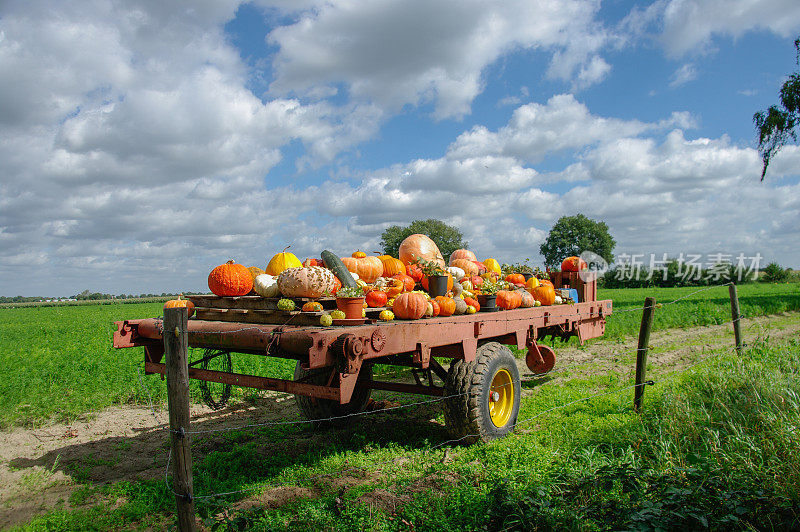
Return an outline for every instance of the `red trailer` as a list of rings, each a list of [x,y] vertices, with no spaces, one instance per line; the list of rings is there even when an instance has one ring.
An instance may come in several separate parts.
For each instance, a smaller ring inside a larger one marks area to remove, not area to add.
[[[222,298],[214,296],[190,296],[196,306],[196,314],[188,323],[188,346],[207,349],[203,357],[189,364],[189,377],[203,381],[285,392],[295,394],[299,408],[309,419],[322,420],[357,413],[366,407],[373,389],[444,397],[446,426],[455,438],[490,440],[508,434],[515,425],[520,403],[520,376],[515,357],[507,346],[527,349],[526,364],[534,374],[545,374],[555,366],[554,350],[536,342],[549,335],[566,339],[576,335],[581,342],[604,334],[605,319],[612,311],[611,300],[597,301],[595,282],[583,283],[577,274],[553,274],[555,288],[570,287],[578,289],[579,303],[413,320],[384,322],[368,318],[361,324],[323,327],[315,314],[278,311],[273,301],[257,296]],[[165,374],[162,319],[142,319],[117,322],[113,343],[115,348],[144,347],[146,374]],[[230,367],[231,352],[297,359],[293,380],[232,373]],[[373,366],[379,364],[411,367],[416,383],[385,382],[373,378]],[[228,368],[208,370],[208,362],[217,356],[228,359]]]

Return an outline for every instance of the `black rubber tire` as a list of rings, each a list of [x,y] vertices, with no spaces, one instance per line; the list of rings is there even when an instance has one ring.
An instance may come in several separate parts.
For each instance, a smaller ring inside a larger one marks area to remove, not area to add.
[[[319,424],[332,423],[338,424],[348,421],[347,419],[339,420],[325,421],[329,418],[352,415],[363,411],[369,402],[372,390],[367,388],[357,386],[349,403],[341,404],[335,401],[310,397],[299,395],[295,395],[296,402],[301,412],[308,420],[321,420]],[[328,382],[332,368],[321,368],[313,370],[303,370],[298,360],[294,373],[294,380],[303,379],[306,383],[323,385]],[[357,381],[372,380],[372,365],[366,364],[361,367]]]
[[[515,358],[505,345],[495,342],[488,342],[478,347],[475,360],[469,363],[459,360],[450,365],[445,383],[445,396],[457,395],[444,400],[444,410],[446,426],[452,438],[471,444],[480,441],[486,442],[505,436],[513,430],[519,413],[521,388],[520,378]],[[503,427],[497,427],[492,421],[489,409],[492,378],[502,369],[509,371],[513,385],[513,405],[511,415]]]
[[[232,388],[232,384],[213,383],[200,380],[198,384],[204,403],[210,408],[214,410],[221,410],[227,405],[231,396]],[[200,365],[201,369],[221,371],[229,373],[233,371],[231,352],[223,350],[206,349],[203,354],[203,358],[217,354],[210,360],[203,360]]]

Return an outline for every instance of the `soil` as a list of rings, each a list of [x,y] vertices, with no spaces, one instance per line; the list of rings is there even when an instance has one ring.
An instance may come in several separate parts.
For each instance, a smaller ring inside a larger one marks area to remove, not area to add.
[[[0,529],[24,523],[36,516],[58,508],[67,509],[84,504],[96,504],[98,498],[73,496],[85,485],[98,486],[122,480],[164,479],[169,442],[165,406],[153,411],[149,407],[124,405],[89,414],[70,424],[55,424],[32,430],[19,428],[0,432]],[[652,332],[649,362],[653,372],[674,370],[695,363],[711,350],[734,344],[730,323],[722,325]],[[619,342],[599,340],[582,347],[556,347],[556,368],[548,376],[532,379],[523,359],[519,363],[523,380],[534,383],[560,381],[581,372],[631,371],[637,342],[634,338]],[[279,393],[264,393],[259,401],[237,403],[217,412],[199,404],[192,404],[192,430],[208,430],[300,418],[293,397]],[[314,488],[277,487],[235,503],[238,509],[280,506],[295,500],[377,481],[382,474],[357,471],[347,475],[321,479]],[[360,496],[358,502],[393,512],[409,500],[410,494],[420,490],[437,489],[443,482],[454,483],[460,478],[424,478],[410,485],[377,489]],[[800,330],[800,314],[786,313],[781,315],[743,320],[745,342],[767,333],[774,342],[797,337]],[[273,442],[263,451],[270,454],[300,453],[319,445],[331,433],[307,431],[292,439],[291,446]],[[227,443],[224,437],[214,433],[198,436],[192,451],[202,456]],[[379,410],[397,405],[382,399],[370,404],[370,409]],[[536,387],[523,386],[525,394],[535,393]],[[385,414],[401,418],[403,409]]]

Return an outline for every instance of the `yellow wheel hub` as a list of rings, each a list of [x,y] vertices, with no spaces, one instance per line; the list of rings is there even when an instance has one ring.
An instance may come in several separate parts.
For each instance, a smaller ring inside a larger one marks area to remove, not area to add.
[[[514,405],[514,385],[510,373],[505,369],[500,369],[492,379],[489,395],[489,411],[491,419],[494,425],[499,428],[503,427],[508,423],[512,413]]]

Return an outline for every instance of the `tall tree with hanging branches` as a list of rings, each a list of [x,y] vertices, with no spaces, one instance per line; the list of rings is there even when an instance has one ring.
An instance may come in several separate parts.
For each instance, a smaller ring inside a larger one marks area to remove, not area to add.
[[[779,95],[780,99],[780,106],[772,105],[765,111],[760,111],[754,114],[753,118],[759,138],[758,148],[763,164],[761,176],[763,182],[770,161],[789,140],[798,141],[795,129],[800,123],[800,37],[793,41],[796,49],[796,63],[798,67],[798,71],[791,74],[781,87]]]

